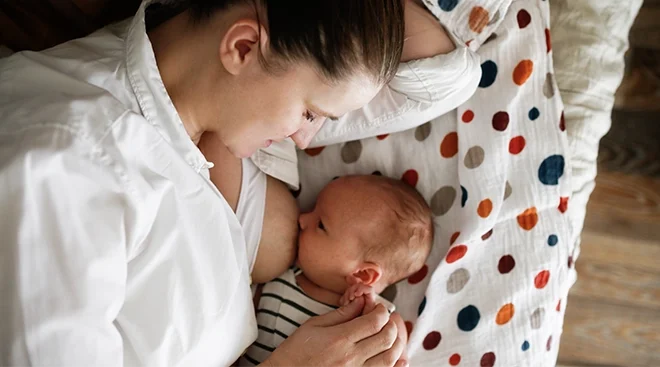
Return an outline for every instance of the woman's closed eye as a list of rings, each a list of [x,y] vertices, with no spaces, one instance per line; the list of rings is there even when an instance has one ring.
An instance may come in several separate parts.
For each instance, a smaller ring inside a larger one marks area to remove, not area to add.
[[[318,223],[318,228],[324,231],[325,231],[325,227],[322,221],[320,219]]]
[[[303,114],[303,115],[308,122],[312,122],[318,117],[316,114],[309,110],[306,110]]]

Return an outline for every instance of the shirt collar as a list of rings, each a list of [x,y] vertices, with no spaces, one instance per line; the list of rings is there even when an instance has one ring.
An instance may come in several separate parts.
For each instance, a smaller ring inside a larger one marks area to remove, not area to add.
[[[136,96],[143,115],[152,126],[157,129],[173,148],[179,152],[189,165],[198,171],[209,167],[202,153],[192,141],[185,128],[182,121],[167,92],[159,72],[151,43],[146,32],[145,9],[158,0],[144,0],[130,25],[126,40],[126,59],[128,76],[132,88]]]

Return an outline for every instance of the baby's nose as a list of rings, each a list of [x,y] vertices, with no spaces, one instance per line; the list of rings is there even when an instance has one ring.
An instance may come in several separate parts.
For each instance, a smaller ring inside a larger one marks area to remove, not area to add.
[[[298,228],[300,232],[306,228],[305,222],[306,224],[306,222],[305,218],[309,215],[306,213],[304,213],[300,215],[298,219]]]

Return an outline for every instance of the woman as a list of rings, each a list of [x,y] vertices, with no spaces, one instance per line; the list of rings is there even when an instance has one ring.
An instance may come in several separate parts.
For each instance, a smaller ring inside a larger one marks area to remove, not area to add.
[[[180,0],[167,2],[176,5],[174,9],[145,1],[135,18],[41,53],[21,53],[0,62],[0,181],[3,187],[0,204],[6,216],[0,224],[4,244],[1,248],[0,353],[2,365],[148,365],[199,364],[230,365],[253,339],[256,330],[250,298],[247,256],[243,231],[230,206],[208,180],[208,163],[196,145],[203,133],[213,133],[232,154],[246,158],[259,148],[290,136],[303,149],[326,117],[342,115],[369,102],[394,73],[400,57],[403,40],[403,9],[399,0],[343,1],[298,1],[284,9],[268,6],[269,2]],[[363,306],[359,302],[303,326],[269,363],[292,365],[338,364],[373,365],[393,364],[398,358],[386,312],[375,312],[356,318]],[[161,11],[180,13],[159,24]]]

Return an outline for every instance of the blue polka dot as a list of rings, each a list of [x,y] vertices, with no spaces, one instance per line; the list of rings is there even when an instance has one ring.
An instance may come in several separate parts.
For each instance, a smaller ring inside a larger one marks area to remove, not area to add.
[[[480,79],[479,87],[486,88],[492,85],[495,81],[497,75],[498,69],[496,64],[492,60],[488,60],[481,64],[482,74],[481,81]]]
[[[557,185],[559,181],[559,178],[563,175],[564,171],[565,163],[563,155],[553,155],[546,158],[541,164],[538,170],[538,175],[539,179],[543,184],[548,185]]]
[[[426,305],[426,297],[424,297],[418,308],[418,315],[419,317],[422,313]]]
[[[550,247],[554,246],[558,243],[558,239],[557,235],[553,234],[549,236],[547,242]]]
[[[537,119],[540,115],[540,111],[535,107],[531,109],[528,114],[529,119],[533,121]]]
[[[466,189],[461,185],[462,198],[461,199],[461,207],[465,207],[465,205],[467,201],[468,197],[468,193]]]
[[[530,345],[528,341],[524,341],[521,348],[523,352],[524,351],[527,351],[529,349]]]
[[[438,0],[438,4],[440,8],[444,11],[448,12],[453,10],[456,6],[458,4],[458,0]]]
[[[478,324],[480,320],[480,314],[477,308],[473,305],[469,305],[461,310],[458,315],[457,320],[458,327],[463,331],[472,331]]]

